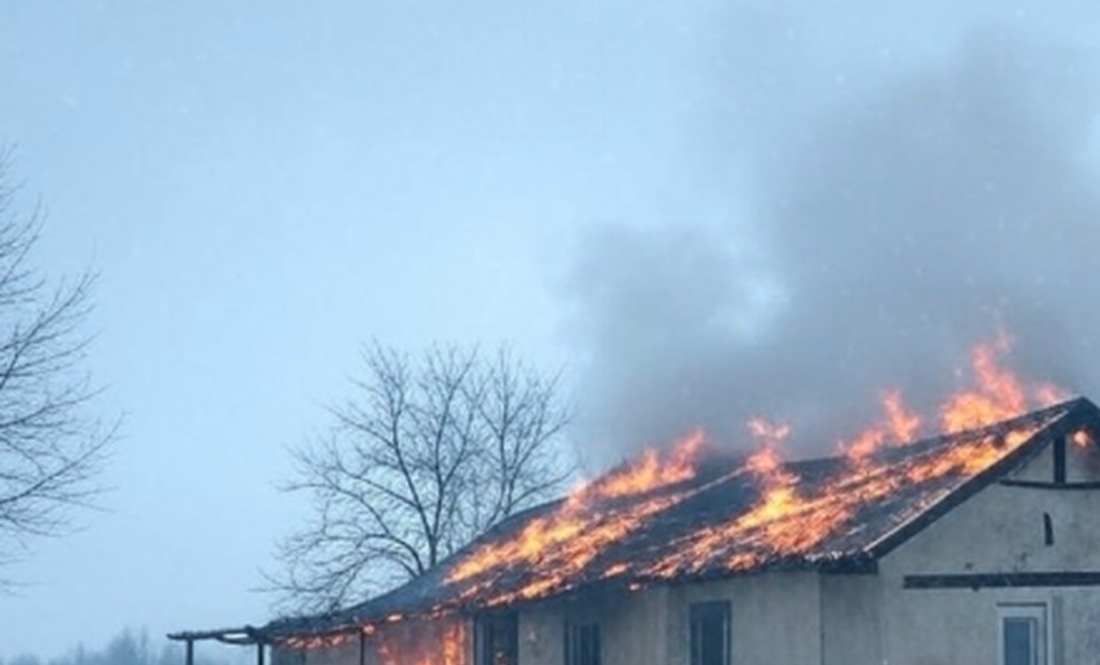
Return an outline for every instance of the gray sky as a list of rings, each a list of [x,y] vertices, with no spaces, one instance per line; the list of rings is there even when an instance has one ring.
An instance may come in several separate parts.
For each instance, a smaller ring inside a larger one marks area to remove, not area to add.
[[[27,650],[52,655],[80,640],[98,645],[127,623],[155,631],[263,621],[270,599],[252,592],[277,540],[301,522],[303,506],[273,488],[290,470],[284,449],[326,425],[322,406],[343,396],[361,341],[372,337],[413,349],[433,339],[513,343],[520,353],[549,367],[564,363],[586,409],[578,441],[589,447],[621,436],[616,452],[698,423],[720,430],[750,408],[800,411],[813,398],[779,399],[802,372],[822,372],[802,393],[867,388],[881,375],[821,365],[852,332],[835,321],[868,320],[866,283],[934,247],[934,234],[920,233],[898,260],[844,261],[820,287],[855,294],[850,317],[837,317],[828,299],[802,297],[817,278],[800,272],[805,257],[863,257],[835,237],[864,237],[868,215],[907,202],[903,176],[872,183],[879,146],[888,170],[936,182],[944,163],[962,163],[961,189],[982,182],[974,170],[1032,179],[1030,155],[1044,158],[1045,188],[1008,197],[1036,221],[1052,210],[1075,226],[1055,235],[1002,233],[997,256],[953,275],[979,284],[952,299],[951,313],[1011,295],[1026,305],[1000,314],[1027,336],[1046,291],[1012,277],[986,294],[990,276],[1037,250],[1041,261],[1083,267],[1100,245],[1091,232],[1095,72],[1088,71],[1089,44],[1100,43],[1100,6],[1083,0],[1013,2],[644,2],[620,0],[537,3],[406,0],[363,3],[88,1],[0,4],[0,140],[18,144],[18,173],[50,210],[39,261],[54,276],[92,265],[102,271],[90,369],[109,388],[100,405],[105,414],[126,412],[125,432],[106,475],[114,490],[76,536],[38,544],[28,561],[10,570],[29,585],[0,603],[0,657]],[[988,215],[992,204],[951,191],[942,196],[951,213],[927,228],[915,212],[882,220],[884,238],[917,225],[957,239],[960,210]],[[958,347],[986,330],[987,316],[931,317],[943,344],[918,344],[919,351],[956,362]],[[931,117],[957,122],[915,153],[892,138],[890,120],[908,112],[919,129]],[[1048,348],[1062,338],[1036,335],[1040,342],[1022,349],[1030,367],[1085,387]],[[821,324],[824,350],[796,364],[778,360],[807,339],[788,332]],[[881,288],[913,298],[943,293],[945,285],[897,278]],[[941,306],[934,298],[916,308],[888,308],[880,333]],[[985,148],[1019,133],[1039,141],[1010,147],[1005,169]],[[1087,271],[1043,269],[1040,276],[1070,290]],[[980,237],[929,267],[970,265],[967,250],[984,247]],[[780,375],[748,400],[755,383],[733,372]],[[889,334],[874,358],[894,358],[899,336]],[[867,207],[852,207],[852,193],[876,191]],[[760,338],[779,340],[758,354],[744,344]],[[1056,297],[1058,313],[1074,302]]]

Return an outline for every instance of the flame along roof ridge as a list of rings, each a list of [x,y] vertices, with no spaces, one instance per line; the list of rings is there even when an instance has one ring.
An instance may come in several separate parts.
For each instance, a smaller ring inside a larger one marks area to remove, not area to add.
[[[553,579],[557,566],[554,551],[510,565],[495,566],[468,579],[454,580],[454,570],[486,548],[515,538],[538,520],[552,519],[567,503],[563,498],[516,513],[420,577],[365,602],[331,613],[273,621],[261,630],[270,639],[346,632],[370,623],[381,623],[409,616],[483,610],[556,597],[603,585],[625,588],[641,584],[670,583],[788,569],[869,572],[876,561],[953,508],[1040,451],[1053,439],[1083,427],[1100,434],[1100,408],[1081,397],[984,427],[888,447],[873,454],[874,470],[866,480],[845,478],[853,470],[842,455],[785,462],[781,467],[796,476],[795,491],[812,498],[837,488],[868,500],[854,503],[823,535],[788,551],[770,549],[760,535],[770,527],[815,518],[815,511],[834,507],[823,499],[801,512],[749,528],[722,532],[757,507],[764,493],[760,482],[744,469],[744,457],[705,460],[696,478],[632,497],[597,501],[585,517],[593,530],[630,514],[646,501],[672,497],[619,537],[606,543],[578,569],[561,579]],[[989,456],[990,462],[976,471],[953,467],[926,479],[913,472],[969,445]],[[714,547],[696,552],[693,548],[703,541]],[[886,483],[887,491],[873,483]]]

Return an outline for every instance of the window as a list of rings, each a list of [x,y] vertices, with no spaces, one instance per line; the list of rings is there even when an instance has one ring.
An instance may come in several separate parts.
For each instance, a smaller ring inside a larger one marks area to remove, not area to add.
[[[518,665],[518,620],[514,613],[507,614],[480,616],[475,622],[474,639],[475,665]]]
[[[1047,615],[1046,606],[1042,604],[1023,604],[1021,605],[1003,605],[999,607],[1000,621],[1000,641],[1001,665],[1047,665]]]
[[[723,601],[691,604],[690,609],[690,633],[689,637],[690,665],[730,665],[730,602]]]
[[[588,624],[567,624],[565,631],[565,665],[600,665],[600,645],[599,628],[597,624],[592,623]]]

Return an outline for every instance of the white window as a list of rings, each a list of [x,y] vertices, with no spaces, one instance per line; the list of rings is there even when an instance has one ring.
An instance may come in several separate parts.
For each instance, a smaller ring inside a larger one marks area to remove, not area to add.
[[[1007,604],[999,606],[999,641],[1000,665],[1048,665],[1048,631],[1047,608],[1045,604]]]

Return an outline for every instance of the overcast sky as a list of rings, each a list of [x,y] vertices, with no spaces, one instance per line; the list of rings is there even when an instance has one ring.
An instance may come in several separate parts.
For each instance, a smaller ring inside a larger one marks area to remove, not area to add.
[[[526,358],[550,368],[566,364],[570,385],[585,402],[577,442],[589,448],[621,435],[624,450],[699,422],[722,430],[733,420],[711,419],[722,402],[737,403],[731,414],[775,404],[803,366],[819,376],[803,392],[836,390],[835,380],[852,373],[808,357],[804,365],[784,365],[758,401],[742,397],[754,382],[716,380],[714,374],[768,371],[745,357],[778,359],[777,345],[760,355],[751,345],[810,282],[841,291],[891,269],[891,261],[857,261],[809,278],[798,269],[815,252],[862,252],[831,244],[831,231],[853,220],[852,198],[870,173],[907,163],[922,178],[960,160],[976,169],[1006,161],[984,149],[1022,131],[1051,149],[1007,148],[1008,162],[1041,166],[1055,181],[1039,193],[1013,193],[1015,208],[1036,215],[1051,193],[1078,235],[1048,246],[1012,235],[1005,256],[1041,245],[1040,262],[1063,263],[1067,246],[1078,269],[1049,274],[1060,290],[1074,288],[1100,246],[1090,228],[1095,201],[1089,178],[1096,153],[1094,45],[1100,43],[1100,5],[1087,0],[870,2],[565,0],[553,3],[380,0],[373,2],[121,2],[0,1],[0,141],[13,144],[28,206],[41,196],[49,217],[37,261],[53,277],[92,266],[101,272],[89,369],[107,389],[98,405],[105,417],[124,412],[126,421],[105,478],[113,490],[75,536],[37,544],[27,561],[5,571],[27,584],[0,601],[0,658],[28,651],[52,656],[80,641],[97,646],[125,625],[147,625],[153,632],[263,622],[272,599],[253,592],[278,540],[301,522],[304,506],[274,489],[290,472],[286,450],[326,425],[323,406],[343,397],[364,339],[415,349],[433,340],[511,344]],[[893,151],[882,121],[896,113],[954,119],[959,100],[1007,110],[994,125],[963,112],[928,154]],[[986,316],[931,325],[937,353],[989,331]],[[793,328],[822,323],[825,354],[850,335],[811,298]],[[1040,349],[1028,365],[1079,387],[1089,386]],[[955,305],[971,309],[996,262],[985,261]],[[888,282],[902,295],[943,293],[943,283]],[[989,307],[1019,292],[1029,306],[1042,299],[1012,282]],[[822,210],[817,234],[802,234],[796,223]],[[1006,166],[998,187],[1036,174]],[[906,199],[894,193],[871,196],[874,211]],[[918,221],[911,215],[885,224],[887,236]],[[771,231],[800,241],[776,252]],[[885,141],[885,167],[867,165]],[[934,227],[950,234],[960,227],[953,216]],[[881,378],[872,372],[852,385],[860,391]],[[964,253],[947,252],[944,261],[967,263]],[[1030,323],[1013,309],[996,317]],[[881,356],[897,356],[894,334]],[[989,212],[985,199],[964,210]]]

